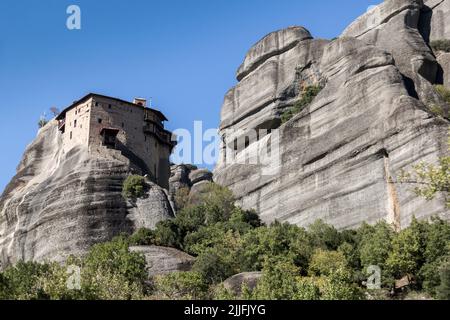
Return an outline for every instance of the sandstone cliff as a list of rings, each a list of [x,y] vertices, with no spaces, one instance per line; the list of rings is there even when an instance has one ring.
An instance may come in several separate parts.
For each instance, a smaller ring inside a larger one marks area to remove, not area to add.
[[[312,39],[309,32],[301,27],[293,27],[270,34],[251,48],[237,74],[238,84],[226,94],[222,108],[220,133],[224,141],[219,161],[214,173],[215,181],[232,189],[243,207],[256,209],[264,221],[285,221],[305,226],[319,218],[340,228],[356,227],[363,222],[372,223],[384,219],[399,228],[407,226],[413,216],[424,218],[436,215],[450,219],[442,196],[428,203],[411,192],[413,186],[399,183],[397,178],[401,171],[421,161],[434,162],[447,152],[448,118],[439,117],[431,112],[431,106],[437,106],[448,113],[448,106],[432,86],[450,74],[448,66],[440,65],[429,46],[429,40],[448,36],[449,15],[444,15],[448,10],[450,0],[424,2],[417,0],[387,0],[358,19],[346,29],[341,37],[333,41]],[[299,100],[305,88],[318,85],[323,88],[311,103],[287,123],[282,124],[282,114]],[[271,163],[269,173],[266,163],[257,162],[245,163],[245,158],[256,159],[267,144],[279,147],[279,160]],[[270,133],[257,141],[240,142],[248,129],[268,129]]]
[[[123,180],[131,173],[140,173],[138,167],[116,150],[103,149],[102,156],[95,156],[80,148],[73,149],[65,155],[61,147],[61,138],[56,122],[52,121],[41,130],[33,143],[28,147],[18,168],[17,173],[5,190],[0,200],[0,262],[4,264],[21,260],[64,260],[69,254],[83,254],[92,244],[106,241],[123,232],[130,233],[141,227],[152,228],[158,221],[172,217],[173,215],[166,191],[152,183],[146,197],[132,204],[124,200],[121,194]]]

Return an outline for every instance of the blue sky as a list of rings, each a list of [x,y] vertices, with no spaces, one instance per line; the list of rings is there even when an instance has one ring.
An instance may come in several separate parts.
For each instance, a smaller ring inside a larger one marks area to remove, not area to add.
[[[36,136],[38,118],[52,106],[63,108],[90,91],[129,100],[136,96],[152,97],[154,106],[162,110],[170,120],[167,124],[168,129],[184,128],[192,130],[194,120],[202,120],[204,128],[216,128],[219,123],[219,113],[225,92],[236,83],[235,73],[247,50],[257,41],[269,32],[293,25],[304,25],[316,38],[332,38],[339,35],[345,27],[370,6],[382,0],[321,0],[317,1],[295,0],[126,0],[41,0],[1,0],[0,5],[0,104],[1,112],[0,141],[2,153],[0,163],[0,192],[12,177],[26,147]],[[81,30],[66,29],[67,7],[74,4],[81,8]]]

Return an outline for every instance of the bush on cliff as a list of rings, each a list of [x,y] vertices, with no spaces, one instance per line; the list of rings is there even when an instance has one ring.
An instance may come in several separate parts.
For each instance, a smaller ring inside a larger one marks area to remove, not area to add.
[[[293,117],[300,112],[306,107],[310,104],[311,104],[315,97],[319,94],[322,89],[320,86],[317,85],[313,86],[306,86],[300,96],[299,100],[295,103],[293,107],[288,108],[281,116],[281,120],[283,124],[287,122]]]
[[[450,40],[444,39],[440,39],[442,40],[435,40],[430,42],[430,45],[434,52],[435,51],[439,51],[450,52]]]
[[[146,186],[145,178],[141,176],[137,175],[132,175],[127,177],[123,183],[123,185],[122,194],[125,199],[135,200],[142,197],[143,196],[145,192]]]

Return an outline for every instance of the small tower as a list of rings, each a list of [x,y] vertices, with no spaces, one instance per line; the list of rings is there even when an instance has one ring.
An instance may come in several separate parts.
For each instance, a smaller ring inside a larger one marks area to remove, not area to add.
[[[143,107],[146,107],[147,105],[147,100],[144,98],[134,98],[133,103],[137,105],[139,105]]]

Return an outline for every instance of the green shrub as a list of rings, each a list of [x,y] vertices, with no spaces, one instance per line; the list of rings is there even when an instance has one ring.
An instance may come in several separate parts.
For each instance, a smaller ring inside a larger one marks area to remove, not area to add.
[[[85,258],[83,264],[83,269],[87,272],[95,273],[98,271],[106,273],[117,274],[124,277],[128,282],[142,282],[147,279],[146,264],[144,256],[141,253],[129,251],[129,242],[123,237],[118,237],[109,242],[94,245]]]
[[[445,117],[446,115],[445,111],[442,106],[436,105],[437,104],[432,104],[430,108],[430,111],[435,115],[441,117]]]
[[[337,250],[340,245],[341,245],[342,241],[340,233],[332,226],[325,223],[321,220],[318,220],[312,224],[308,226],[308,232],[312,240],[313,244],[316,248],[320,248],[328,250]]]
[[[192,270],[197,272],[202,275],[202,276],[208,284],[214,284],[219,283],[225,281],[229,277],[239,272],[239,270],[233,255],[231,255],[226,251],[216,247],[214,248],[210,248],[206,250],[200,255],[197,258],[193,266]]]
[[[129,237],[129,241],[130,245],[136,246],[140,246],[153,245],[155,242],[155,233],[151,230],[144,228],[139,228],[134,234]]]
[[[287,257],[297,266],[305,271],[308,265],[310,257],[313,251],[313,248],[310,237],[305,229],[286,223],[282,224],[278,222],[274,222],[270,227],[262,227],[251,230],[243,236],[241,253],[237,254],[241,268],[246,271],[260,271],[263,267],[264,263],[268,258]]]
[[[295,103],[293,107],[291,107],[284,111],[284,112],[281,116],[281,123],[285,123],[291,119],[292,117],[300,112],[306,107],[310,104],[311,104],[315,97],[319,94],[322,89],[319,85],[314,85],[316,86],[306,86],[300,96],[299,100]]]
[[[450,103],[450,90],[445,87],[446,86],[440,85],[435,85],[435,89],[441,97],[445,100]]]
[[[443,39],[439,40],[435,40],[430,42],[430,45],[434,52],[435,51],[439,51],[450,52],[450,40],[446,39]]]
[[[26,262],[20,261],[15,265],[8,268],[2,273],[0,280],[0,296],[2,299],[21,300],[29,300],[44,299],[46,296],[40,285],[40,278],[48,274],[51,266],[47,264],[41,264],[33,262]]]
[[[336,251],[326,251],[322,249],[317,249],[311,259],[309,266],[309,275],[314,276],[328,276],[337,271],[338,270],[348,270],[347,260],[346,259],[342,252]]]
[[[414,218],[411,224],[411,226],[403,230],[395,236],[392,242],[392,251],[389,256],[386,263],[388,269],[392,272],[396,279],[400,279],[406,276],[411,277],[409,276],[417,275],[424,261],[424,257],[426,236],[426,227],[424,223],[418,221]]]
[[[190,189],[186,187],[187,188],[181,188],[176,191],[174,198],[175,206],[177,211],[180,210],[181,210],[187,206],[189,204],[190,200]]]
[[[147,186],[145,182],[145,178],[141,176],[137,175],[131,175],[126,178],[123,184],[122,194],[125,199],[135,200],[139,198],[143,197],[144,194]]]
[[[43,117],[41,117],[38,122],[38,128],[40,129],[44,127],[49,121]]]
[[[321,298],[323,300],[363,300],[364,298],[363,291],[355,285],[352,281],[351,274],[346,270],[339,269],[333,271],[326,277],[319,278],[317,282],[320,288]]]
[[[439,270],[440,280],[440,284],[438,288],[437,289],[437,298],[443,300],[450,300],[450,259],[447,259],[440,268]]]
[[[199,300],[208,298],[208,285],[201,274],[197,272],[177,272],[169,274],[154,277],[154,297],[159,299],[180,300]]]
[[[395,235],[393,228],[385,222],[380,222],[373,226],[364,225],[361,229],[361,237],[359,245],[359,250],[361,263],[364,269],[372,265],[379,266],[384,272],[386,269],[386,261],[392,251],[392,241]]]
[[[300,269],[293,264],[289,259],[280,257],[267,259],[264,265],[262,278],[259,281],[255,289],[249,295],[247,292],[247,298],[261,300],[317,300],[320,298],[319,291],[319,287],[313,282],[300,276]]]

